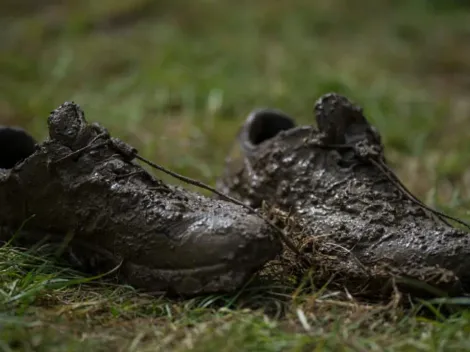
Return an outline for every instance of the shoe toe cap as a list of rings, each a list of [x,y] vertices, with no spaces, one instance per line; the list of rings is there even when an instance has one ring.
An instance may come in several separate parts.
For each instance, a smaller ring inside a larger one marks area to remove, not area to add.
[[[154,291],[162,290],[175,292],[183,295],[216,292],[225,292],[234,290],[241,286],[255,271],[259,269],[268,261],[281,252],[282,245],[272,228],[261,218],[237,207],[223,204],[223,210],[207,211],[198,211],[186,214],[183,218],[173,222],[164,235],[161,232],[148,236],[138,255],[134,255],[124,269],[124,274],[133,284]]]

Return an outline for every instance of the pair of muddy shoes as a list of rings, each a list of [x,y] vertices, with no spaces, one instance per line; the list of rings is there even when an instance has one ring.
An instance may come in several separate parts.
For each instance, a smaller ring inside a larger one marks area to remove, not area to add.
[[[73,260],[99,272],[116,267],[122,281],[148,291],[187,294],[231,291],[238,288],[267,262],[276,258],[287,259],[282,253],[282,237],[272,223],[246,207],[225,200],[213,199],[164,183],[147,172],[135,162],[137,151],[120,140],[111,137],[101,125],[87,123],[80,108],[75,103],[66,103],[52,112],[48,120],[49,139],[38,145],[24,131],[7,128],[0,129],[0,225],[11,233],[20,228],[26,243],[30,244],[47,237],[49,241],[68,241],[68,253]],[[238,134],[237,155],[228,159],[225,171],[217,184],[217,189],[253,208],[261,208],[265,200],[270,207],[269,214],[286,214],[288,224],[284,232],[300,249],[291,262],[300,272],[312,269],[320,285],[332,278],[356,294],[382,289],[392,282],[433,286],[447,293],[462,293],[470,288],[470,234],[449,225],[443,214],[432,211],[411,195],[390,170],[385,161],[379,133],[367,122],[361,110],[339,95],[329,94],[319,99],[315,106],[318,127],[296,127],[294,121],[282,112],[268,109],[253,111]]]

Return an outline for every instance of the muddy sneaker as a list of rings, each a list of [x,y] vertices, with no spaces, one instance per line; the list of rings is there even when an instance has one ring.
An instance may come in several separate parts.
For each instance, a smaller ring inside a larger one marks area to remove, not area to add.
[[[65,103],[49,115],[49,139],[38,145],[36,150],[23,160],[25,154],[17,153],[17,160],[4,163],[9,169],[0,169],[0,225],[15,229],[28,219],[23,229],[28,234],[27,243],[41,239],[42,234],[47,233],[51,241],[63,241],[68,233],[71,237],[69,245],[75,258],[100,272],[111,267],[101,268],[100,264],[119,265],[119,275],[124,282],[149,291],[188,295],[212,292],[223,292],[237,289],[254,272],[281,250],[281,243],[266,223],[240,206],[206,197],[166,184],[155,178],[132,160],[136,150],[117,139],[110,137],[103,127],[87,123],[79,106],[73,103]]]
[[[337,94],[326,94],[317,101],[315,108],[318,129],[310,126],[296,127],[292,118],[277,110],[263,109],[252,112],[238,134],[237,146],[227,159],[225,171],[217,183],[217,189],[253,207],[260,207],[263,201],[295,219],[305,235],[299,237],[304,253],[308,252],[317,269],[314,274],[321,284],[330,279],[332,274],[342,277],[340,281],[352,291],[364,293],[385,286],[384,279],[431,290],[431,286],[455,293],[470,289],[470,234],[449,225],[443,214],[432,211],[410,194],[386,164],[379,132],[368,123],[361,109]]]

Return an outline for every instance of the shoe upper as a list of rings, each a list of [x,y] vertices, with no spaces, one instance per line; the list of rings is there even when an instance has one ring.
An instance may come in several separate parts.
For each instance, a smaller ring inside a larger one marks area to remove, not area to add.
[[[87,248],[101,256],[109,256],[114,264],[122,262],[120,271],[127,282],[150,291],[168,291],[180,294],[227,291],[238,288],[251,274],[281,251],[280,240],[264,220],[241,206],[220,200],[215,200],[179,187],[166,184],[146,171],[128,156],[135,151],[121,141],[110,137],[102,126],[87,124],[82,110],[75,103],[64,103],[49,116],[49,139],[39,144],[37,150],[21,164],[11,170],[0,170],[0,206],[2,210],[0,224],[16,229],[28,218],[25,229],[56,234],[62,241],[67,233],[72,234],[74,247],[85,250],[85,255],[76,254],[89,263],[92,256]]]
[[[354,253],[362,263],[369,264],[379,261],[386,261],[397,267],[413,269],[438,266],[451,271],[459,277],[465,285],[470,286],[470,236],[467,232],[445,224],[428,211],[405,195],[384,171],[364,157],[371,151],[381,163],[386,166],[380,135],[376,129],[368,123],[361,109],[342,96],[335,94],[326,94],[318,100],[315,107],[318,128],[311,126],[295,126],[292,119],[282,113],[271,119],[272,111],[256,110],[248,117],[238,136],[238,145],[227,159],[225,169],[217,184],[218,189],[254,207],[260,207],[263,201],[300,218],[310,236],[327,236],[330,241]],[[270,130],[269,137],[263,139],[252,136],[258,131],[262,131],[261,123]],[[278,133],[273,132],[278,125],[284,127],[290,125],[288,129],[278,127]]]

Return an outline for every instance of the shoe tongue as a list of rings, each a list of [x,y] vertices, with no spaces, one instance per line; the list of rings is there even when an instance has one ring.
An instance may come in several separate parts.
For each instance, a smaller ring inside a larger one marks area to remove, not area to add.
[[[48,119],[49,135],[51,139],[60,141],[60,142],[69,147],[74,147],[83,142],[85,135],[88,130],[87,127],[88,125],[85,119],[83,110],[79,106],[79,105],[72,102],[66,102],[53,111],[52,111]]]
[[[36,142],[32,136],[22,129],[13,127],[0,127],[0,168],[5,169],[11,169],[18,163],[29,157],[33,152],[34,154]]]
[[[366,137],[371,128],[360,107],[353,104],[345,97],[335,93],[330,93],[324,95],[317,100],[314,110],[318,127],[321,132],[325,133],[329,142],[337,144],[349,143],[353,143]]]
[[[274,109],[265,108],[263,109],[258,109],[251,112],[247,118],[245,123],[240,132],[239,139],[244,149],[252,150],[265,141],[274,137],[282,131],[294,128],[296,125],[293,119],[282,111]]]

